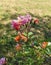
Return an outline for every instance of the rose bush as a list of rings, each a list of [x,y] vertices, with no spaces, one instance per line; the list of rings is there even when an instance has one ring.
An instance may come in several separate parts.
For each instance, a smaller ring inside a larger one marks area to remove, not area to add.
[[[4,60],[3,63],[1,59],[0,61],[0,65],[2,65],[6,64],[5,61],[7,61],[7,64],[10,65],[35,65],[33,64],[38,65],[42,65],[44,61],[45,57],[47,57],[51,55],[50,49],[51,43],[51,42],[45,42],[47,41],[40,42],[37,40],[38,39],[34,37],[35,33],[34,35],[34,30],[31,29],[34,29],[35,26],[39,26],[39,19],[35,18],[36,19],[32,18],[32,16],[28,14],[24,16],[20,16],[16,18],[18,19],[14,20],[12,20],[11,25],[11,30],[15,30],[15,32],[10,38],[9,36],[4,38],[8,39],[7,40],[7,44],[4,45],[8,45],[6,46],[10,48],[5,48],[12,51],[8,52],[10,51],[7,51],[8,54],[6,56],[7,60]]]

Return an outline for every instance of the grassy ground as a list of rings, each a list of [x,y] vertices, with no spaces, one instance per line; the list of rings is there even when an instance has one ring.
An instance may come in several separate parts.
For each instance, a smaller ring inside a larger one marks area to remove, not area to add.
[[[20,14],[24,14],[28,12],[29,12],[35,15],[35,14],[38,15],[42,16],[49,15],[50,17],[51,13],[51,0],[42,0],[44,1],[40,0],[18,0],[20,1],[16,0],[0,0],[0,20],[4,20],[5,22],[5,18],[6,19],[10,20],[10,18],[14,18],[15,15]]]

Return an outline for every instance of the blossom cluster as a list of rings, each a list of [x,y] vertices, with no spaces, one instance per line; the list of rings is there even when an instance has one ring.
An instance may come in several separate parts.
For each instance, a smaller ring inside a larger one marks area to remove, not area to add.
[[[4,57],[0,59],[0,65],[2,65],[6,64],[6,58]]]
[[[18,19],[14,20],[12,20],[12,24],[11,22],[13,28],[17,30],[19,30],[22,24],[23,25],[24,25],[31,21],[32,17],[28,14],[24,16],[20,16],[16,18]]]
[[[32,22],[34,26],[35,23],[36,25],[39,24],[39,19],[38,18],[34,18],[34,20],[31,16],[31,15],[28,14],[24,16],[18,16],[17,19],[13,20],[12,19],[11,26],[12,28],[16,30],[17,34],[17,36],[15,37],[13,37],[15,42],[16,42],[16,46],[15,44],[14,49],[15,50],[17,51],[15,52],[20,51],[22,50],[24,55],[25,51],[24,53],[24,47],[23,46],[25,45],[25,48],[27,43],[28,43],[28,47],[33,48],[36,48],[34,47],[38,48],[43,49],[43,50],[47,48],[46,47],[51,45],[51,42],[47,42],[45,41],[39,44],[39,43],[35,41],[34,36],[33,38],[34,35],[32,31],[28,31],[29,26]],[[3,58],[0,58],[0,65],[5,65],[7,62],[5,57],[1,57]],[[25,25],[26,27],[26,28],[24,32],[20,30],[23,26],[24,27]],[[15,53],[15,58],[17,54],[17,53]],[[33,41],[31,38],[32,35]],[[38,54],[40,53],[38,52],[37,52]],[[36,50],[38,50],[37,48]],[[15,61],[17,62],[17,60]],[[28,24],[29,24],[29,25],[28,26]],[[34,50],[35,50],[36,49],[34,49]],[[28,52],[29,52],[29,51],[28,50]],[[26,53],[27,53],[27,52],[26,51]],[[19,54],[20,53],[18,53],[18,54]],[[14,55],[14,54],[13,53],[13,55]],[[25,55],[26,55],[26,54],[25,53]],[[39,55],[38,56],[39,58]],[[17,64],[17,65],[18,65],[19,64]],[[22,27],[21,27],[21,26],[22,26]],[[25,44],[24,44],[24,43],[25,43]]]
[[[39,19],[38,18],[34,18],[34,19],[30,16],[32,15],[26,14],[28,15],[16,17],[18,18],[16,20],[12,20],[12,28],[17,29],[15,30],[19,31],[22,25],[26,25],[28,23],[32,22],[32,19],[34,24],[39,24]],[[20,32],[19,33],[14,39],[16,42],[20,42],[18,41],[23,40],[25,42],[27,42],[28,38],[29,37],[27,37],[23,34]],[[44,42],[41,44],[41,48],[43,48],[43,49],[47,47],[48,44],[49,46],[49,43],[48,42]],[[19,50],[21,49],[21,45],[19,43],[16,45],[16,49]],[[33,46],[35,45],[39,45],[36,43],[34,43]]]

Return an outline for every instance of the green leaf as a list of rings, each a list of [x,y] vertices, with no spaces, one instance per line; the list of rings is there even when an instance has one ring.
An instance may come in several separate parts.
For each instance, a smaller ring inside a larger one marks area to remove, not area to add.
[[[33,35],[33,32],[29,32],[28,35],[29,36]]]
[[[26,36],[27,36],[27,33],[26,32],[22,33]]]
[[[32,36],[31,39],[34,39],[36,37]]]
[[[50,54],[51,54],[51,52],[49,48],[47,48],[47,53]]]

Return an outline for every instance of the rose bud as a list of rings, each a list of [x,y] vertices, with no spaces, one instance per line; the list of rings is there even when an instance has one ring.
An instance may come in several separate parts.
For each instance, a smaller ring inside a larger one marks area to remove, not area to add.
[[[39,20],[37,18],[35,19],[34,20],[34,24],[39,24]]]

